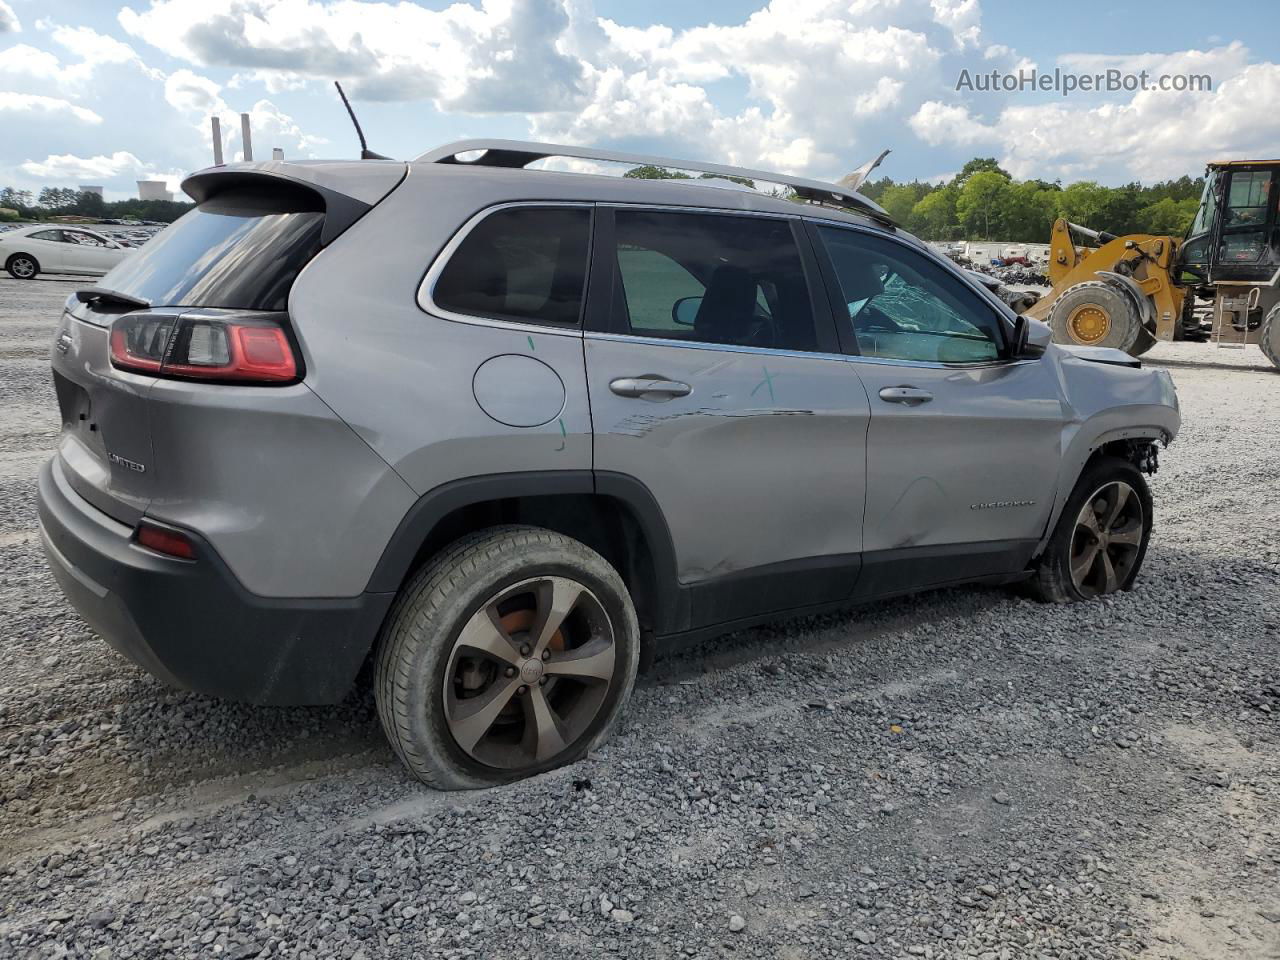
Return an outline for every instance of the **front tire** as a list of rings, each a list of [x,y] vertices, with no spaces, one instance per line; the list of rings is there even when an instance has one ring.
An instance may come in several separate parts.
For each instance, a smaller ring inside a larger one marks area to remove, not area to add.
[[[1102,281],[1086,281],[1069,288],[1055,302],[1050,312],[1049,322],[1053,332],[1053,339],[1056,343],[1116,348],[1130,354],[1144,328],[1136,308],[1127,295]]]
[[[1089,599],[1132,588],[1146,554],[1152,527],[1152,497],[1143,475],[1130,461],[1108,456],[1093,461],[1085,470],[1062,511],[1054,531],[1027,584],[1034,597],[1045,602],[1062,603]]]
[[[639,628],[630,595],[617,572],[599,554],[574,539],[534,526],[503,526],[462,538],[422,568],[403,589],[383,629],[376,658],[375,694],[382,726],[395,752],[418,780],[438,789],[473,789],[512,781],[576,761],[608,737],[617,723],[636,679],[639,653]]]
[[[40,271],[39,265],[35,258],[26,254],[13,254],[6,263],[6,268],[13,279],[26,280],[34,279]]]

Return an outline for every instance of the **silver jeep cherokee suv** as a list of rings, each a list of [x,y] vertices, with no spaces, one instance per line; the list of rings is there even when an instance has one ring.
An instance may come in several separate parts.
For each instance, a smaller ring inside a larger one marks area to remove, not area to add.
[[[1143,476],[1180,424],[1171,379],[1116,351],[1064,348],[847,187],[734,168],[512,141],[463,141],[406,163],[386,161],[232,164],[195,173],[183,185],[199,206],[99,282],[68,300],[51,359],[63,424],[58,450],[38,479],[43,544],[59,584],[79,612],[113,647],[168,684],[265,705],[338,702],[370,659],[382,725],[413,775],[438,788],[475,788],[540,772],[581,757],[615,727],[640,666],[658,643],[943,585],[1022,581],[1046,601],[1080,600],[1132,586],[1150,535],[1153,505]],[[549,155],[644,163],[785,183],[794,199],[775,198],[719,180],[656,181],[524,169]]]

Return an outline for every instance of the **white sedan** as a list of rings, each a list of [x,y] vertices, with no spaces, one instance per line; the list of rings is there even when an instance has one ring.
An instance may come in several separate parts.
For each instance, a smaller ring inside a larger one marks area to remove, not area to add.
[[[101,234],[81,228],[41,225],[34,225],[0,233],[0,262],[15,279],[31,279],[40,273],[103,276],[133,250]]]

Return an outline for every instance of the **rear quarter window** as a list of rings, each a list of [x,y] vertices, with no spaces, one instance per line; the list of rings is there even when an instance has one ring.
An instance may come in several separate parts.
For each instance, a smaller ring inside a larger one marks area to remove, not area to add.
[[[505,208],[489,215],[468,232],[446,264],[431,291],[431,300],[442,310],[461,315],[567,326],[579,324],[587,269],[590,211],[584,208],[538,207]]]

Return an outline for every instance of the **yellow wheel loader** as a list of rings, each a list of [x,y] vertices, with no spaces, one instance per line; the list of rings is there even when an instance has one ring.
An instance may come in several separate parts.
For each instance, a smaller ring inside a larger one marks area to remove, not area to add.
[[[1209,164],[1198,213],[1185,238],[1139,234],[1120,237],[1059,220],[1053,225],[1049,264],[1050,292],[1024,312],[1050,324],[1057,342],[1114,347],[1138,357],[1159,340],[1204,339],[1201,324],[1194,312],[1196,298],[1213,301],[1212,323],[1209,334],[1220,345],[1256,343],[1275,367],[1280,363],[1280,160],[1236,161]]]

